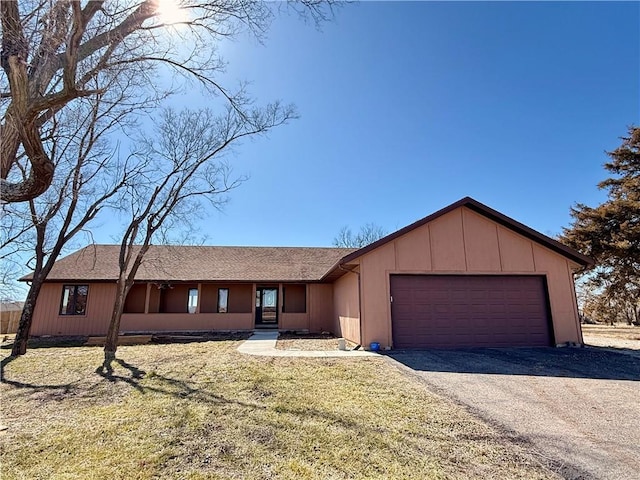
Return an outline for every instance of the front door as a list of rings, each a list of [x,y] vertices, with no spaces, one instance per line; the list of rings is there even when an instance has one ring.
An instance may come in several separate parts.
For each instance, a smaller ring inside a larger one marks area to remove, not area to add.
[[[271,287],[258,287],[256,290],[256,325],[277,327],[278,319],[278,289]]]

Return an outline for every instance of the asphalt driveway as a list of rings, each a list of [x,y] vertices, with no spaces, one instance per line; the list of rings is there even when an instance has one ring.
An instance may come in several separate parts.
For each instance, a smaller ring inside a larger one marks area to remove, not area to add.
[[[538,459],[567,479],[640,479],[640,358],[601,348],[516,348],[510,349],[479,349],[412,351],[394,351],[388,354],[390,361],[402,368],[407,368],[432,389],[465,405],[474,413],[524,442]]]

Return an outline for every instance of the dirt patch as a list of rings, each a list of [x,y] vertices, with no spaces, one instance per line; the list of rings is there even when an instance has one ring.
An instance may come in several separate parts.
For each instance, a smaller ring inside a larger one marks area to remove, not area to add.
[[[315,351],[325,351],[338,350],[340,338],[331,335],[283,333],[279,337],[276,344],[276,348],[280,350]],[[356,344],[345,339],[346,350],[353,350]]]

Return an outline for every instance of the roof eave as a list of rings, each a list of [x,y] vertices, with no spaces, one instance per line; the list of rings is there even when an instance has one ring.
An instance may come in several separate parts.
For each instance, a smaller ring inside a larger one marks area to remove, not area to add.
[[[466,207],[526,237],[539,243],[585,267],[595,266],[595,260],[547,236],[542,234],[470,197],[465,197],[460,200],[449,205],[411,224],[343,257],[337,265],[344,265],[365,254],[397,238],[446,214],[461,207]]]
[[[254,283],[263,284],[286,283],[323,283],[324,277],[320,278],[294,279],[194,279],[145,279],[145,278],[133,280],[139,283]],[[44,281],[47,283],[68,283],[91,282],[117,282],[116,278],[49,278]],[[34,280],[31,278],[23,277],[18,281],[28,282]]]

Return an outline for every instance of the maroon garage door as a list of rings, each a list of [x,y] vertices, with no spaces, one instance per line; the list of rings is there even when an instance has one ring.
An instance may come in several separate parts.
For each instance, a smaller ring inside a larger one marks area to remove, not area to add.
[[[393,344],[394,348],[465,347],[539,346],[549,346],[551,341],[545,282],[543,277],[536,276],[391,275]]]

